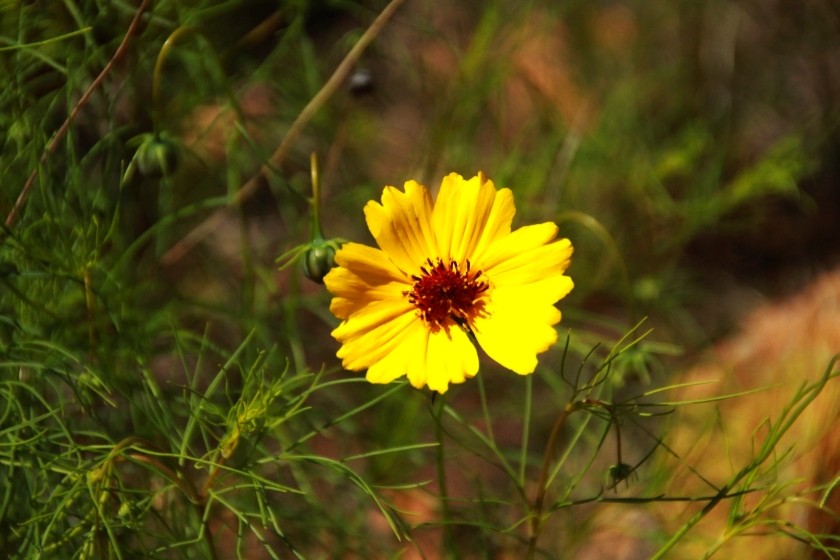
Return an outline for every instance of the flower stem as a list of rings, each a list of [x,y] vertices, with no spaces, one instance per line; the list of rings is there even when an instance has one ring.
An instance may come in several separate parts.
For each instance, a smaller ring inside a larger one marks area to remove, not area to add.
[[[520,460],[518,476],[518,484],[524,489],[525,482],[528,449],[529,443],[532,408],[533,382],[532,376],[526,376],[526,389],[523,416],[523,424],[522,441],[520,453]]]
[[[612,419],[615,430],[616,436],[616,445],[617,463],[619,466],[623,465],[622,454],[621,434],[618,420],[613,416]]]
[[[311,202],[312,208],[311,236],[312,240],[317,240],[319,241],[324,239],[323,232],[321,225],[320,214],[320,199],[321,195],[319,170],[317,154],[313,151],[310,156],[311,177],[312,189],[312,198]]]
[[[579,409],[578,402],[568,402],[553,425],[545,451],[542,465],[537,486],[537,493],[532,504],[529,531],[528,549],[526,559],[531,560],[535,557],[537,543],[544,524],[543,513],[545,498],[547,491],[549,473],[553,457],[563,428],[569,415]]]
[[[435,431],[437,443],[436,454],[436,464],[438,483],[438,491],[440,502],[440,509],[443,534],[440,557],[445,558],[449,557],[448,551],[454,550],[454,540],[449,522],[450,515],[445,462],[444,435],[442,423],[442,416],[445,406],[444,394],[437,394],[436,399],[433,403],[433,416],[435,423]]]
[[[152,120],[155,130],[161,118],[160,93],[160,88],[162,72],[164,64],[175,43],[179,41],[181,37],[195,31],[194,27],[185,25],[179,27],[169,35],[169,36],[164,42],[158,54],[153,72],[152,85]]]

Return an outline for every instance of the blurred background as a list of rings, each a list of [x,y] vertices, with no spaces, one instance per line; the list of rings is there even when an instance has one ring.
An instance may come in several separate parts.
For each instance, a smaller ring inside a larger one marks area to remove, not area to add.
[[[195,453],[223,437],[224,405],[236,402],[252,365],[268,372],[321,372],[331,381],[359,375],[340,371],[325,289],[305,278],[297,265],[278,270],[276,258],[310,241],[310,153],[319,156],[324,235],[371,243],[361,209],[387,186],[414,179],[434,189],[450,170],[469,177],[480,170],[516,195],[516,225],[553,220],[575,246],[572,295],[562,301],[561,345],[546,354],[536,381],[550,388],[535,398],[531,432],[537,455],[568,392],[555,374],[563,365],[585,368],[586,356],[603,357],[642,317],[655,330],[614,368],[609,391],[626,395],[678,382],[710,347],[734,334],[751,311],[797,295],[840,259],[840,4],[832,0],[404,1],[274,166],[271,155],[386,3],[381,1],[252,0],[153,2],[129,37],[125,51],[82,107],[68,133],[42,161],[45,147],[126,36],[138,6],[127,1],[1,1],[0,7],[0,212],[9,217],[32,170],[40,170],[15,219],[7,221],[0,247],[0,346],[4,379],[24,380],[80,418],[75,430],[97,430],[111,443],[132,434],[177,449],[179,438],[145,422],[146,404],[129,413],[151,378],[186,423],[183,387],[204,391],[221,364],[236,363],[223,404]],[[310,452],[335,458],[429,440],[434,431],[427,394],[403,390],[368,413],[344,420],[342,414],[376,400],[387,388],[352,383],[311,394],[311,411],[269,447],[273,452],[318,426],[335,426],[305,440]],[[284,512],[282,539],[315,557],[389,557],[401,548],[361,495],[333,505],[327,497],[354,486],[340,475],[304,475],[294,470],[275,475],[315,497]],[[481,418],[482,398],[492,404],[500,446],[519,446],[522,432],[523,381],[483,362],[481,396],[471,383],[451,389],[447,403],[464,414],[462,429]],[[396,485],[435,478],[428,453],[417,451],[368,459],[360,469],[371,484]],[[474,463],[479,452],[469,445],[456,454],[451,492],[473,495],[482,484],[504,487],[492,465]],[[421,524],[435,516],[434,491],[391,497],[401,508],[422,510],[413,539],[434,544],[405,549],[403,558],[434,557],[439,535]],[[514,558],[522,537],[484,534],[483,557]],[[572,514],[545,547],[550,558],[577,532]],[[641,430],[626,443],[641,460],[657,441]],[[769,346],[810,343],[781,329]],[[591,488],[602,487],[610,455],[589,475]],[[9,528],[28,518],[5,508],[1,526]],[[465,502],[462,518],[496,514]],[[594,449],[609,448],[597,432],[590,440]],[[515,524],[515,516],[499,514],[498,527]],[[21,499],[7,482],[6,501]],[[481,533],[463,524],[470,540]],[[468,544],[457,553],[472,558]]]

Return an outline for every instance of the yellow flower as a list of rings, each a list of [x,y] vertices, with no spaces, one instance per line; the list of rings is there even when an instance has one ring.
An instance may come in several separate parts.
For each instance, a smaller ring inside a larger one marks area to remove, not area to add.
[[[450,383],[461,383],[478,372],[478,356],[470,334],[491,359],[521,375],[534,372],[538,356],[558,340],[554,326],[562,317],[554,303],[572,291],[573,281],[565,274],[573,249],[568,239],[555,240],[558,229],[554,222],[528,226],[510,231],[515,209],[511,190],[499,189],[481,173],[468,180],[453,172],[443,179],[436,202],[425,187],[412,180],[405,183],[403,193],[391,185],[384,188],[381,204],[371,200],[364,209],[368,226],[380,249],[348,242],[335,255],[336,266],[323,279],[333,298],[329,309],[343,322],[331,333],[342,345],[337,354],[346,370],[367,370],[367,379],[373,383],[387,383],[405,375],[413,386],[445,393]]]

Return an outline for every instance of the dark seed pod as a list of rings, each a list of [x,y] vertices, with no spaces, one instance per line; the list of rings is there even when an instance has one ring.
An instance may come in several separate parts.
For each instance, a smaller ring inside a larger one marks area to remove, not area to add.
[[[608,470],[609,477],[612,480],[613,486],[617,486],[621,481],[627,481],[634,472],[634,467],[628,464],[622,462],[610,466]]]

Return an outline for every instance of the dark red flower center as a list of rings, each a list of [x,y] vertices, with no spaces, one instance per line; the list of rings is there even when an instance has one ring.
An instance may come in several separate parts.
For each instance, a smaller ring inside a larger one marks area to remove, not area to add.
[[[410,303],[416,307],[424,321],[434,330],[446,328],[454,322],[467,329],[470,320],[481,313],[484,305],[482,296],[488,288],[488,283],[479,280],[482,273],[480,270],[472,271],[468,260],[463,271],[455,260],[445,264],[441,258],[434,262],[428,258],[427,266],[421,267],[421,275],[411,277],[415,281],[411,291],[405,293]]]

